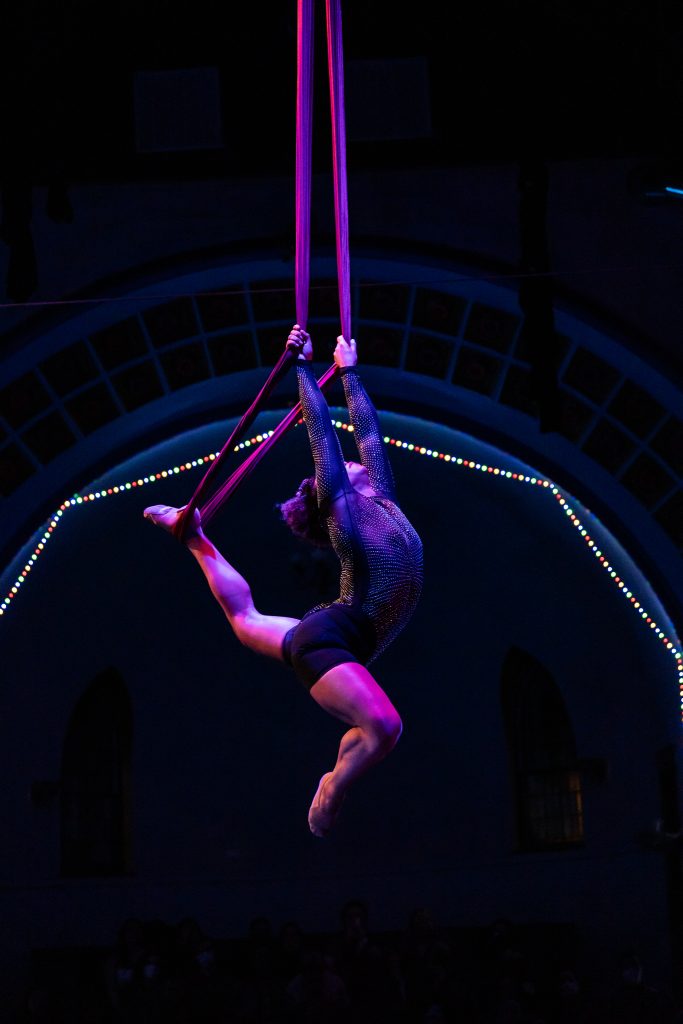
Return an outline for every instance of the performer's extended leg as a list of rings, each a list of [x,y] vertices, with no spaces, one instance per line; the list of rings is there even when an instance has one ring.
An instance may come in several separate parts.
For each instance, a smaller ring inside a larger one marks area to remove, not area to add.
[[[282,660],[282,644],[285,634],[301,620],[295,618],[264,615],[255,608],[250,588],[247,582],[222,555],[201,529],[197,512],[194,527],[187,531],[185,543],[199,564],[214,596],[223,609],[237,637],[241,643],[258,653]],[[172,530],[179,513],[177,509],[160,505],[145,509],[145,517],[168,532]]]
[[[322,777],[309,812],[309,825],[313,834],[325,836],[332,826],[349,786],[371,766],[384,758],[396,744],[402,732],[401,719],[387,696],[367,669],[356,663],[346,663],[329,670],[311,689],[311,695],[322,708],[353,726],[342,738],[335,769]]]

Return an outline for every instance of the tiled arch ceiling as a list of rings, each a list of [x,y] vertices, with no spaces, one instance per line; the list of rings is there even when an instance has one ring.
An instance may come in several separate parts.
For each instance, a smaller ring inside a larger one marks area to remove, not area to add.
[[[34,345],[32,361],[0,388],[0,509],[38,474],[84,440],[149,404],[207,380],[274,364],[292,319],[292,282],[253,264],[215,274],[209,287],[175,289],[178,298],[152,300],[142,293],[123,316],[115,303],[108,307],[109,321],[75,318],[72,332],[60,330],[60,343],[47,340],[42,352]],[[396,264],[381,275],[357,273],[354,288],[354,330],[362,341],[363,362],[427,377],[535,417],[536,409],[531,393],[529,355],[520,342],[521,319],[514,294],[501,288],[482,290],[448,273]],[[652,516],[683,554],[683,404],[676,389],[653,387],[629,359],[619,360],[594,343],[597,333],[573,330],[571,317],[559,318],[561,357],[559,377],[563,406],[562,434],[617,480]],[[336,325],[338,304],[334,281],[317,276],[311,295],[310,326]]]

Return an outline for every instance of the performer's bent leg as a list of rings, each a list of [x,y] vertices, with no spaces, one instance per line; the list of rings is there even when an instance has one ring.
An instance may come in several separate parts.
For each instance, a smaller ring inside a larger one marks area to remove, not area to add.
[[[313,834],[325,836],[333,824],[348,787],[371,766],[384,758],[396,744],[402,732],[401,718],[389,699],[368,670],[358,663],[345,663],[329,670],[311,689],[311,695],[321,707],[353,727],[342,737],[335,769],[322,777],[309,812],[309,825]]]
[[[263,615],[255,608],[250,588],[247,582],[222,555],[201,529],[197,513],[193,526],[187,531],[185,543],[199,564],[214,596],[222,608],[240,642],[258,653],[282,660],[282,643],[287,632],[301,620],[295,618]],[[179,510],[166,506],[152,506],[144,510],[144,516],[170,533],[179,515]]]

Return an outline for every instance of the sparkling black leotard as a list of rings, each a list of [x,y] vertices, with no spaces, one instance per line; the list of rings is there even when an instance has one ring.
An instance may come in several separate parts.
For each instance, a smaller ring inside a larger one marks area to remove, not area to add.
[[[328,618],[336,647],[342,647],[337,634],[348,626],[352,634],[350,657],[331,659],[335,665],[344,660],[356,660],[366,664],[372,661],[397,637],[412,615],[422,589],[422,544],[415,530],[395,502],[394,480],[380,431],[377,415],[355,367],[344,367],[341,372],[345,395],[360,457],[376,495],[368,496],[356,491],[349,480],[338,439],[332,426],[329,409],[309,363],[298,361],[297,366],[299,392],[315,465],[319,507],[325,518],[333,548],[341,563],[340,595],[334,602],[311,609],[293,632],[296,636],[308,633],[307,647],[314,641],[312,616],[318,616],[324,633],[328,625],[317,615],[326,608],[331,614]],[[328,658],[324,670],[331,666]]]

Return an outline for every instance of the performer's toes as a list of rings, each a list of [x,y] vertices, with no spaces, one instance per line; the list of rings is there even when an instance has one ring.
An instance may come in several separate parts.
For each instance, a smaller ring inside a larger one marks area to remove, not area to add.
[[[178,509],[164,505],[154,505],[145,508],[144,513],[144,518],[171,533],[180,513]]]
[[[333,786],[327,784],[334,773],[330,772],[322,776],[308,814],[308,821],[311,832],[318,837],[324,837],[328,835],[337,818],[344,797],[335,792]]]
[[[144,511],[144,517],[167,532],[172,533],[183,508],[177,509],[173,507],[162,505],[148,506]],[[193,512],[192,522],[187,526],[185,534],[185,540],[194,535],[199,533],[201,525],[200,513],[196,508]]]

